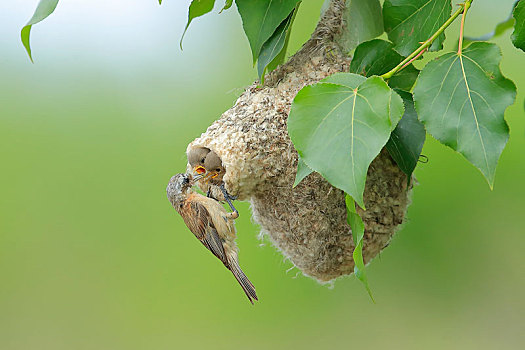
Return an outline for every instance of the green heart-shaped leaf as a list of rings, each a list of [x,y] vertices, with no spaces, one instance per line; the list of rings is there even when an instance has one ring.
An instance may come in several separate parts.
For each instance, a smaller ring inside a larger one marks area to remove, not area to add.
[[[258,73],[260,82],[263,83],[263,80],[266,69],[270,71],[274,69],[284,61],[287,46],[289,39],[290,30],[296,13],[296,8],[290,14],[278,27],[274,33],[262,46],[257,62]]]
[[[275,32],[277,28],[290,14],[300,0],[236,0],[237,8],[241,16],[244,30],[249,42],[252,51],[253,61],[255,64],[263,45]]]
[[[384,32],[380,1],[378,0],[347,0],[343,19],[348,27],[343,31],[338,39],[338,43],[342,46],[345,52],[349,52],[362,42],[372,39],[380,35]]]
[[[232,5],[233,4],[233,0],[226,0],[225,3],[225,4],[222,9],[221,9],[219,13],[221,13],[225,10],[229,9]]]
[[[454,52],[442,55],[425,66],[418,79],[414,91],[415,105],[419,118],[425,126],[427,131],[442,143],[462,154],[483,173],[491,188],[493,187],[496,166],[501,153],[505,146],[509,136],[509,130],[504,118],[504,110],[515,101],[516,89],[514,83],[502,76],[499,67],[501,56],[500,49],[494,44],[483,42],[475,42],[463,50],[462,55]]]
[[[393,44],[387,41],[375,39],[360,44],[356,49],[350,65],[350,72],[360,74],[366,76],[381,75],[389,71],[398,65],[404,58],[394,50]],[[419,71],[411,64],[402,70],[389,79],[388,84],[392,87],[407,91],[411,89],[417,78]]]
[[[347,222],[350,226],[352,231],[352,236],[355,247],[353,252],[354,268],[354,273],[358,279],[362,282],[373,302],[375,302],[370,289],[365,271],[365,266],[362,252],[363,248],[364,224],[361,218],[358,214],[355,207],[355,203],[353,199],[350,195],[346,194],[345,197],[345,202],[347,210]]]
[[[350,73],[339,73],[329,77],[314,85],[307,86],[300,91],[294,100],[288,121],[288,132],[300,156],[311,169],[318,172],[332,184],[352,196],[360,206],[364,207],[363,194],[368,166],[384,146],[403,113],[403,103],[401,98],[389,88],[382,78],[376,76],[368,78]]]
[[[420,46],[420,42],[425,41],[430,38],[451,15],[451,0],[385,0],[383,7],[383,12],[384,26],[389,38],[395,45],[395,49],[402,55],[406,57]],[[440,50],[446,35],[440,34],[428,49],[433,50]]]
[[[182,42],[187,30],[193,19],[204,15],[208,13],[212,10],[214,6],[215,0],[192,0],[188,12],[188,20],[181,38],[180,43],[180,47],[182,50]]]
[[[402,97],[405,107],[404,115],[392,133],[386,147],[390,154],[402,171],[410,177],[418,161],[419,157],[425,138],[425,130],[423,126],[417,118],[411,94],[402,90],[410,90],[418,77],[419,71],[411,65],[409,65],[389,79],[388,84],[392,87],[396,88],[396,92]],[[375,39],[370,41],[362,43],[356,48],[353,59],[350,66],[350,71],[368,76],[373,75],[380,75],[389,71],[400,63],[404,58],[393,49],[393,44],[383,40]]]
[[[417,165],[425,140],[426,132],[422,123],[418,120],[411,94],[405,91],[395,90],[402,98],[404,103],[405,109],[403,116],[392,133],[386,145],[386,147],[392,157],[401,170],[407,175],[409,182],[412,173]]]
[[[525,52],[525,1],[520,0],[514,9],[513,14],[515,21],[515,27],[511,37],[511,39],[515,47],[519,48]]]
[[[48,17],[55,10],[59,0],[40,0],[40,1],[32,17],[25,26],[21,29],[21,39],[24,46],[28,54],[31,61],[33,62],[32,54],[30,46],[30,34],[32,26]]]
[[[303,179],[313,172],[313,170],[305,163],[303,159],[299,156],[298,159],[297,170],[295,182],[294,181],[293,187],[297,186]]]

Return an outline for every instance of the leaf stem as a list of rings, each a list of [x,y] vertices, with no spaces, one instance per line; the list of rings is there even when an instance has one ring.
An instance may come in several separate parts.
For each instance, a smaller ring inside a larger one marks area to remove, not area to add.
[[[446,28],[461,14],[467,11],[471,4],[472,0],[466,0],[464,4],[460,4],[461,7],[455,12],[451,16],[430,38],[423,42],[421,46],[414,51],[395,67],[392,70],[380,76],[384,79],[388,79],[392,77],[396,73],[400,70],[405,67],[406,64],[420,55],[423,51],[427,49],[438,36],[443,33]]]
[[[463,6],[463,11],[460,28],[459,42],[458,47],[458,55],[461,55],[462,53],[463,41],[464,25],[466,14],[468,10],[471,5],[471,1],[466,1],[464,5]]]
[[[401,70],[405,68],[405,67],[409,65],[414,61],[420,57],[418,56],[420,56],[428,50],[428,48],[425,48],[409,61],[402,66],[399,70]]]

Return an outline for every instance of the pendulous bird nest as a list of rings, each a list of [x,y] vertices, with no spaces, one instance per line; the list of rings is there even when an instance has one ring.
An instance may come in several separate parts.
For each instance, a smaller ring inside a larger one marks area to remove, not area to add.
[[[334,73],[348,71],[350,59],[337,44],[338,36],[345,26],[341,14],[345,1],[332,1],[331,6],[326,10],[310,40],[286,63],[268,75],[264,86],[252,85],[240,96],[233,107],[228,110],[199,137],[188,145],[188,150],[194,147],[206,147],[216,152],[222,160],[226,170],[224,178],[226,189],[240,200],[250,202],[254,219],[276,247],[298,268],[305,274],[321,282],[326,282],[353,272],[354,264],[352,257],[354,246],[349,225],[346,220],[346,209],[343,191],[332,186],[317,173],[313,173],[304,179],[297,187],[293,188],[296,172],[298,156],[288,135],[286,123],[293,99],[299,90]],[[403,220],[410,199],[406,175],[398,168],[384,148],[369,168],[364,196],[366,211],[357,209],[365,224],[363,256],[366,263],[378,254],[389,242]]]

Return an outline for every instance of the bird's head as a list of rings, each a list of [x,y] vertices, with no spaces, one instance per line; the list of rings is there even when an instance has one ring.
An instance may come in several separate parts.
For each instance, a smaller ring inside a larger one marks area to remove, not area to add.
[[[166,190],[167,192],[167,196],[171,203],[174,205],[183,201],[186,197],[188,192],[191,188],[193,184],[192,181],[191,175],[179,173],[171,177]]]
[[[210,149],[203,147],[195,147],[188,151],[187,156],[188,162],[190,166],[193,176],[198,180],[206,175],[205,160],[207,156],[210,152]]]
[[[216,181],[222,181],[223,175],[224,177],[225,169],[222,164],[222,161],[218,155],[214,151],[210,151],[207,155],[204,162],[204,166],[206,173],[205,177],[206,181],[213,179]]]
[[[203,179],[203,181],[207,182],[213,179],[221,181],[225,171],[221,160],[217,154],[209,149],[204,147],[194,147],[187,154],[188,162],[190,166],[194,180],[195,181]]]

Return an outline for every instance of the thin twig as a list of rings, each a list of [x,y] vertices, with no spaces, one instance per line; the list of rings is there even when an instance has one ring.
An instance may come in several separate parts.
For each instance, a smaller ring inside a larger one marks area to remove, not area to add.
[[[424,53],[429,49],[427,48],[426,48],[419,53],[413,58],[402,66],[399,70],[401,70],[403,69],[417,59]]]
[[[470,6],[473,0],[466,0],[465,4],[460,4],[461,8],[454,12],[448,20],[428,39],[419,47],[394,68],[381,76],[384,79],[388,79],[392,77],[396,73],[400,70],[405,67],[406,63],[409,62],[419,55],[432,44],[432,43],[439,35],[443,33],[446,28],[461,14],[467,10]]]

